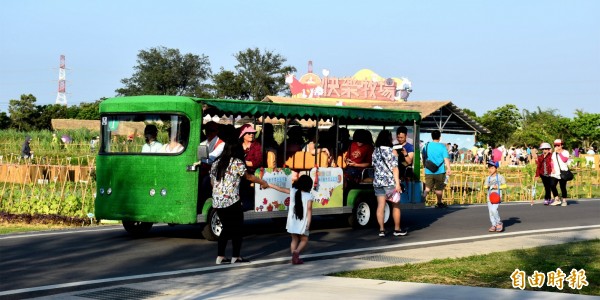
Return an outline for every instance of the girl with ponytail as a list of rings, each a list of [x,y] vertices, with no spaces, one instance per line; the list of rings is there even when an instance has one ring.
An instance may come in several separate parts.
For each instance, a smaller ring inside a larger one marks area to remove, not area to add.
[[[300,252],[307,246],[309,233],[310,224],[312,216],[312,205],[313,197],[310,192],[313,186],[313,181],[311,177],[307,175],[301,175],[293,185],[291,189],[285,188],[272,184],[268,186],[283,193],[289,194],[291,200],[288,209],[288,215],[286,229],[291,235],[292,240],[291,243],[290,248],[292,256],[292,264],[301,264],[304,262],[299,257]]]

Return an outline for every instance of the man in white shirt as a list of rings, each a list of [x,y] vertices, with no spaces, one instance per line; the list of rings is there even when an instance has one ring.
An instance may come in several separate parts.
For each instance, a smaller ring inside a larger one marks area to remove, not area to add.
[[[144,135],[146,142],[143,146],[141,152],[144,153],[153,153],[160,152],[160,149],[161,151],[163,145],[159,142],[156,141],[158,130],[156,126],[154,125],[147,125],[144,130]]]
[[[201,142],[200,146],[208,146],[208,158],[201,158],[201,163],[210,165],[222,154],[224,147],[224,141],[218,137],[218,123],[211,121],[204,125],[205,131],[207,139]]]
[[[199,162],[194,163],[195,166],[200,165],[199,194],[198,213],[201,213],[201,207],[206,200],[212,196],[212,186],[208,175],[213,164],[217,158],[219,158],[223,151],[225,144],[223,140],[218,137],[218,124],[213,121],[209,121],[203,126],[205,131],[206,139],[200,143],[200,147],[207,147],[208,156],[205,158],[201,158]]]

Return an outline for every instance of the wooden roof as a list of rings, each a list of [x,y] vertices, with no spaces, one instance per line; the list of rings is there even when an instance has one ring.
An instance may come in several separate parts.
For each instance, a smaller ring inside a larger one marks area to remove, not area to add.
[[[279,103],[301,103],[317,105],[336,105],[353,106],[369,108],[375,108],[418,111],[422,116],[421,129],[422,132],[430,132],[436,129],[446,133],[465,134],[473,134],[490,133],[490,131],[475,120],[470,117],[450,101],[410,101],[406,102],[402,101],[365,100],[351,99],[325,98],[294,98],[275,96],[266,96],[263,101]]]

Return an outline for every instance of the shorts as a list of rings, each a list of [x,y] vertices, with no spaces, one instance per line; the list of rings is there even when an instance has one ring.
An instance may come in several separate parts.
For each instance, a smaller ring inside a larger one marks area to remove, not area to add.
[[[446,177],[445,173],[441,173],[443,174],[427,174],[425,175],[426,183],[426,187],[430,190],[434,190],[439,191],[444,190],[446,184],[444,182]]]
[[[380,196],[387,196],[387,195],[392,193],[395,189],[395,186],[388,186],[384,187],[374,187],[375,196],[377,197]]]

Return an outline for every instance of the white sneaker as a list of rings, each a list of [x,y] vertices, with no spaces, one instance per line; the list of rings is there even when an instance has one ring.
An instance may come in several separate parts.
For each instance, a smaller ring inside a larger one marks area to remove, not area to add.
[[[551,204],[548,205],[553,206],[557,206],[561,205],[562,201],[558,200],[554,200]]]
[[[568,205],[567,202],[567,200],[565,199],[563,199],[561,205],[562,207],[563,205],[563,207]]]

